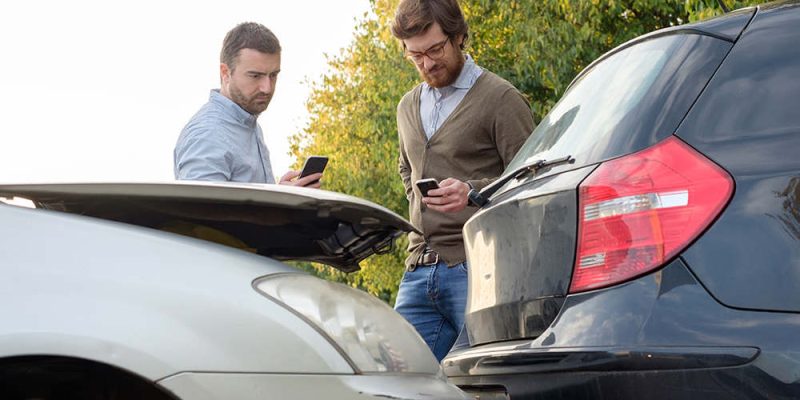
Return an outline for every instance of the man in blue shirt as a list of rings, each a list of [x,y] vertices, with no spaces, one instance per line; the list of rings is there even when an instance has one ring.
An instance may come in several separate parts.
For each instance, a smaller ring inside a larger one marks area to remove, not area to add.
[[[275,35],[260,23],[240,23],[225,36],[220,58],[221,87],[211,91],[209,101],[194,115],[181,132],[174,150],[174,178],[181,180],[229,181],[238,182],[275,183],[269,157],[269,152],[263,141],[263,133],[257,122],[258,115],[266,109],[273,95],[280,68],[280,44]],[[319,179],[322,174],[318,173],[299,178],[300,171],[288,171],[278,183],[299,186],[320,187]]]

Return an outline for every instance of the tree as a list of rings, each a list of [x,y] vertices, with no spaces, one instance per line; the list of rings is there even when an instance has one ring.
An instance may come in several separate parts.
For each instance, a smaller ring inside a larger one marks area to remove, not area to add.
[[[398,0],[371,0],[371,11],[359,22],[353,42],[337,56],[328,58],[331,72],[312,85],[312,92],[307,102],[310,119],[304,129],[292,138],[291,153],[299,161],[312,154],[325,154],[331,158],[326,174],[325,188],[364,198],[382,205],[404,216],[408,216],[406,199],[397,171],[398,148],[395,121],[396,106],[401,97],[420,81],[414,67],[404,59],[402,46],[391,34],[389,28]],[[541,119],[562,95],[574,76],[592,61],[615,46],[647,32],[720,14],[722,10],[715,0],[664,1],[660,0],[462,0],[461,4],[471,28],[467,50],[479,65],[509,80],[528,98],[537,121]],[[401,276],[406,243],[403,239],[391,254],[372,257],[362,263],[362,271],[348,275],[318,265],[302,264],[304,268],[328,279],[344,282],[363,289],[393,303]],[[728,7],[734,8],[759,2],[725,0]]]
[[[303,131],[292,138],[292,153],[299,161],[312,154],[325,154],[331,158],[325,173],[325,189],[354,195],[380,204],[403,216],[407,216],[407,206],[403,189],[397,178],[397,147],[395,129],[395,112],[397,101],[417,80],[415,68],[403,59],[401,47],[387,29],[389,10],[397,5],[395,1],[372,1],[373,15],[360,22],[351,46],[329,61],[332,72],[314,84],[307,105],[311,118]],[[361,263],[362,271],[347,275],[323,266],[304,264],[304,268],[326,278],[347,283],[366,290],[393,304],[398,282],[402,275],[402,263],[407,243],[404,236],[391,254],[375,256]]]

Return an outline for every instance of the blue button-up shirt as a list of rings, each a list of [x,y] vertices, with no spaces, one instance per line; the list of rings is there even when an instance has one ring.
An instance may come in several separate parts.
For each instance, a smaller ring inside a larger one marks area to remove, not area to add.
[[[429,140],[433,135],[455,109],[481,74],[483,70],[477,66],[471,57],[467,54],[465,63],[458,77],[451,85],[440,88],[434,88],[423,82],[420,98],[420,113],[424,129]]]
[[[215,89],[211,91],[209,100],[191,119],[181,132],[174,150],[174,175],[177,180],[227,181],[265,183],[275,183],[271,167],[268,150],[264,144],[262,131],[257,122],[257,117],[246,111]]]

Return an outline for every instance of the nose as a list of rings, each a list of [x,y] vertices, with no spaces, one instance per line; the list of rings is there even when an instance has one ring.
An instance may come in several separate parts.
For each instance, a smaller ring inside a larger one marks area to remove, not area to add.
[[[270,94],[274,92],[276,80],[275,79],[268,76],[261,80],[261,81],[259,85],[259,90],[264,93]]]
[[[436,66],[436,62],[429,57],[428,55],[424,55],[423,58],[422,65],[425,71],[430,71],[432,68]]]

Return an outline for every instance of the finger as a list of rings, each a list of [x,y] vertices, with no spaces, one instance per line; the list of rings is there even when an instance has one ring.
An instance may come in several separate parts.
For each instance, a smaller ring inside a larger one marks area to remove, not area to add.
[[[318,181],[322,176],[322,173],[316,173],[309,175],[302,178],[299,178],[294,182],[295,186],[309,186],[313,187],[313,185],[317,185],[320,183],[314,181]],[[312,184],[312,182],[316,183]]]
[[[439,186],[442,187],[448,187],[458,183],[460,183],[460,181],[454,178],[450,177],[439,182]]]
[[[427,196],[425,197],[439,197],[445,195],[446,192],[444,188],[440,187],[436,189],[429,190]]]
[[[440,197],[436,196],[437,197],[432,197],[428,196],[430,197],[423,197],[422,200],[423,203],[430,206],[431,205],[438,205],[441,200],[440,201]]]
[[[433,197],[425,197],[423,198],[423,202],[428,205],[442,205],[446,204],[449,200],[444,196],[435,196]]]
[[[290,170],[282,176],[281,181],[290,181],[300,175],[300,171]]]
[[[440,196],[438,197],[433,197],[425,198],[423,199],[428,199],[430,200],[425,203],[428,204],[438,206],[446,206],[453,203],[454,202],[458,200],[453,197],[454,196]]]

